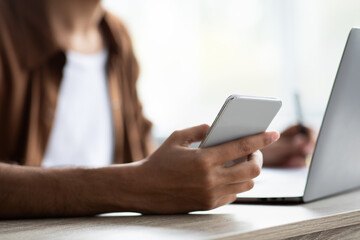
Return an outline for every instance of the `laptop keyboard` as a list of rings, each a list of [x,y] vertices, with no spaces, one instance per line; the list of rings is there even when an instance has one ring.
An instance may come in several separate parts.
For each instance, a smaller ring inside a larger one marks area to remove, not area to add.
[[[263,168],[261,173],[258,177],[254,179],[255,183],[254,188],[247,192],[241,193],[237,195],[238,197],[255,198],[265,198],[288,197],[299,197],[303,196],[308,172],[308,168],[303,168],[290,169],[268,168]]]

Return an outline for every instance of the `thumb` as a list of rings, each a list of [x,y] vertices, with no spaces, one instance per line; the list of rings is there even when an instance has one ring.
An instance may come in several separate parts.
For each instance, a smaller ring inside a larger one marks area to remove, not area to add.
[[[203,125],[196,126],[182,130],[176,131],[169,137],[169,140],[178,144],[185,147],[188,147],[191,143],[198,142],[205,138],[206,135],[210,127],[206,124],[201,124]]]

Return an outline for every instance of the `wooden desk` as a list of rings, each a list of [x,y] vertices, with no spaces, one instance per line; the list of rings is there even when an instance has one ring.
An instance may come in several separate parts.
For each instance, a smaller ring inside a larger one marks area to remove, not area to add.
[[[185,215],[147,216],[131,213],[116,213],[86,218],[50,219],[0,221],[0,240],[43,239],[84,239],[88,240],[135,239],[244,239],[279,239],[283,238],[300,239],[329,239],[331,235],[337,239],[360,239],[360,190],[355,191],[307,204],[287,206],[241,205],[229,205],[211,211],[194,213]]]

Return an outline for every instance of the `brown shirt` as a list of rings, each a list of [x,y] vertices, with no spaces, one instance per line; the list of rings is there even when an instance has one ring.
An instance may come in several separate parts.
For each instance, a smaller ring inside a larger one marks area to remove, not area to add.
[[[0,0],[0,161],[7,162],[13,162],[26,165],[40,166],[42,161],[52,127],[63,69],[66,62],[66,55],[56,42],[53,36],[42,0]],[[109,56],[107,64],[108,82],[114,126],[115,144],[114,163],[123,163],[139,160],[145,157],[150,151],[149,139],[151,124],[142,114],[142,107],[137,95],[136,86],[139,70],[133,51],[129,36],[123,24],[112,14],[105,12],[100,27],[109,49]]]

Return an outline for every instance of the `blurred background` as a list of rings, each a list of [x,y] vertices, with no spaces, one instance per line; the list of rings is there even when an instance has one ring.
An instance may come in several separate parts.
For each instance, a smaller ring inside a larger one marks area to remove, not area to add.
[[[144,106],[145,115],[154,123],[153,135],[158,139],[166,137],[175,130],[203,123],[211,124],[226,98],[232,94],[271,96],[280,97],[283,101],[283,107],[269,128],[281,131],[290,124],[296,123],[294,93],[299,92],[303,109],[305,122],[317,129],[320,125],[349,31],[354,26],[360,26],[360,1],[353,0],[224,0],[104,0],[103,6],[118,16],[125,22],[132,37],[136,54],[141,68],[141,73],[138,85],[139,94]]]

